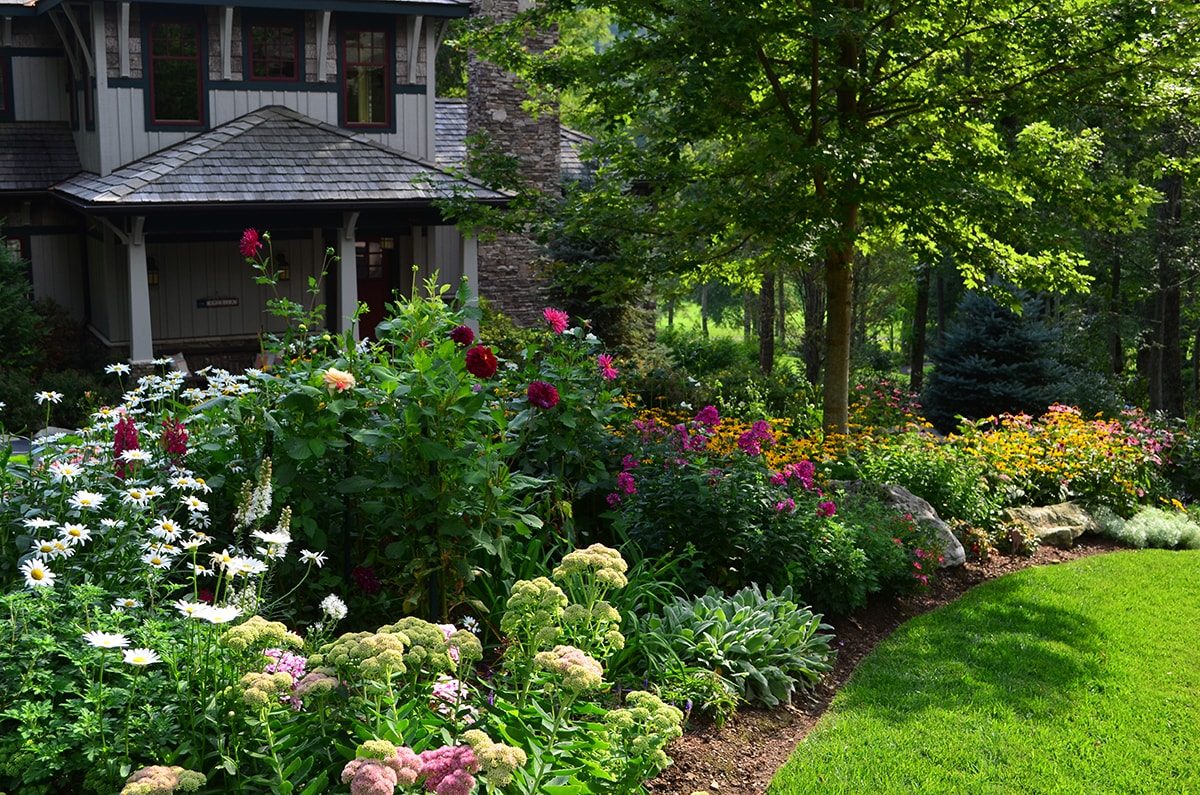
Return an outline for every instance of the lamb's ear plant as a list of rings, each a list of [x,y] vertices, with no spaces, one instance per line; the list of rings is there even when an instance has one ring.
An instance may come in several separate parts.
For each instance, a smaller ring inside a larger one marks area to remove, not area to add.
[[[833,658],[831,626],[822,623],[822,617],[796,603],[789,587],[776,595],[768,590],[765,595],[755,586],[748,586],[730,597],[714,590],[694,599],[680,599],[665,607],[661,615],[649,618],[648,629],[665,646],[659,650],[659,660],[678,660],[687,665],[718,671],[733,684],[742,700],[772,706],[789,702],[796,690],[814,687],[825,673],[831,670]]]

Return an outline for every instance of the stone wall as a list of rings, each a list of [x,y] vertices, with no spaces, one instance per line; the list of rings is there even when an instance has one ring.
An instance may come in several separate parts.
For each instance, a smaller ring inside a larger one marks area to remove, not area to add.
[[[534,187],[553,194],[561,191],[560,123],[556,112],[545,112],[533,117],[521,108],[528,96],[518,83],[516,76],[472,55],[468,68],[468,136],[482,131],[504,152],[518,159],[522,176]],[[547,302],[548,284],[538,273],[545,259],[542,249],[529,236],[504,234],[489,242],[481,242],[478,249],[480,295],[519,324],[535,324]],[[473,12],[502,22],[510,20],[526,6],[524,0],[475,0]],[[534,52],[544,51],[556,43],[557,31],[548,29],[530,38],[525,45]]]

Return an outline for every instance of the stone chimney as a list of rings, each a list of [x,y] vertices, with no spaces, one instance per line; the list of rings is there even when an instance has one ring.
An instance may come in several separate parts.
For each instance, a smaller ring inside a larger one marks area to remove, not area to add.
[[[516,76],[471,54],[468,67],[467,134],[486,133],[493,145],[518,160],[522,177],[532,186],[549,193],[561,192],[560,124],[556,108],[543,112],[535,119],[521,108],[529,96],[519,86]],[[519,324],[530,325],[536,323],[547,300],[548,282],[539,275],[540,265],[545,262],[544,253],[534,240],[524,235],[503,233],[490,242],[480,242],[478,249],[479,289],[482,297]],[[509,21],[530,5],[530,0],[474,0],[473,12],[500,22]],[[557,43],[557,31],[549,30],[538,33],[525,42],[533,52],[544,52]]]

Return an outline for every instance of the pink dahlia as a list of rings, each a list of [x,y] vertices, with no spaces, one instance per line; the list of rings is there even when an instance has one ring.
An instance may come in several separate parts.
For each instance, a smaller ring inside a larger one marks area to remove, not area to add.
[[[243,233],[240,241],[239,248],[240,253],[245,257],[249,259],[255,258],[261,250],[263,245],[259,232],[252,228],[246,228]]]
[[[532,381],[527,390],[527,398],[530,404],[543,409],[553,409],[558,403],[560,398],[558,391],[553,385],[543,381]]]
[[[569,327],[569,316],[565,311],[547,306],[543,311],[543,317],[551,329],[557,334],[561,334]]]
[[[613,357],[608,354],[601,354],[597,356],[597,365],[603,379],[610,381],[616,379],[620,373],[613,367]]]

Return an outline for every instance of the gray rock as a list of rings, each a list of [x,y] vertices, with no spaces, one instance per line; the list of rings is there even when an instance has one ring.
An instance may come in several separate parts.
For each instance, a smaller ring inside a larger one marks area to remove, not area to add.
[[[1040,543],[1063,548],[1070,548],[1079,537],[1087,532],[1098,532],[1099,526],[1095,519],[1080,505],[1074,502],[1067,502],[1049,506],[1013,508],[1005,510],[1006,521],[1025,525],[1032,529]]]
[[[834,481],[832,485],[848,493],[868,493],[902,513],[909,514],[922,525],[934,531],[937,540],[943,548],[943,560],[939,567],[945,568],[963,565],[966,560],[965,551],[961,543],[948,526],[938,515],[930,503],[900,486],[893,484],[879,484],[862,481]]]

